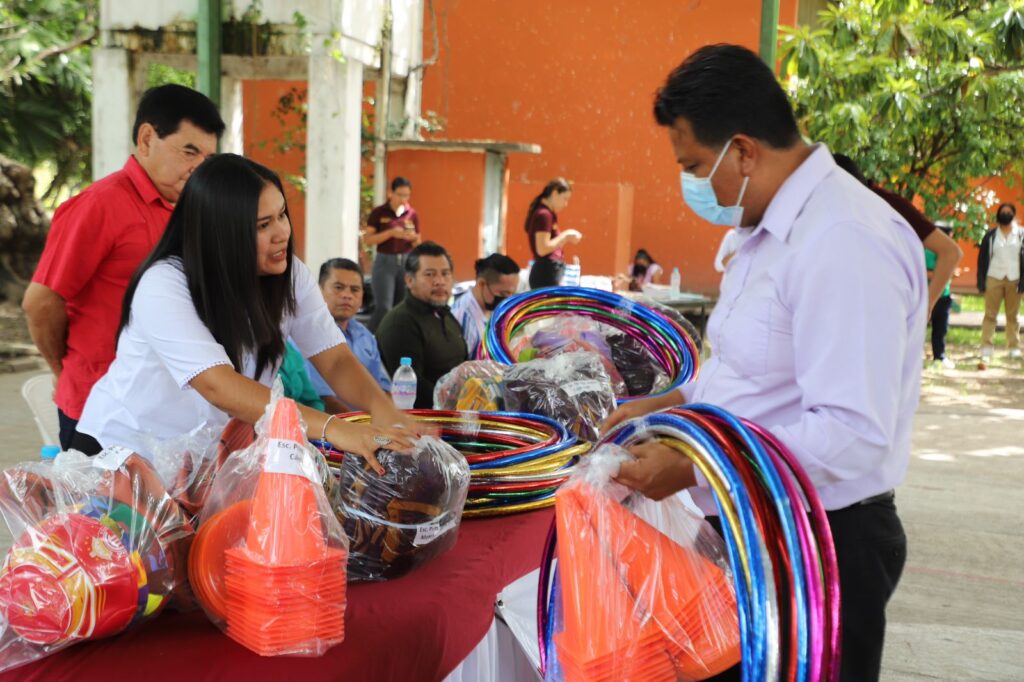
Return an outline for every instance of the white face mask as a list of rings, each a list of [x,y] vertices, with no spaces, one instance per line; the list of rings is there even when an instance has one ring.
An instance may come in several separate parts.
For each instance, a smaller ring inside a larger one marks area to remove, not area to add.
[[[741,204],[750,176],[744,178],[736,205],[727,207],[721,206],[718,202],[711,180],[732,142],[731,138],[723,148],[711,171],[707,177],[699,178],[691,173],[685,171],[681,172],[681,182],[683,197],[686,204],[699,216],[710,223],[723,226],[736,227],[740,225],[742,219],[743,211]]]

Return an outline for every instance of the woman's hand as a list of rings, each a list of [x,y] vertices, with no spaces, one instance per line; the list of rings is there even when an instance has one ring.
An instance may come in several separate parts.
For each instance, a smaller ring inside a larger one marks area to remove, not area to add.
[[[437,429],[427,423],[419,421],[409,413],[399,409],[390,401],[382,402],[371,411],[371,424],[382,427],[393,427],[401,429],[413,437],[426,435],[437,436]]]
[[[581,241],[583,237],[582,233],[577,230],[573,229],[566,229],[562,234],[566,235],[566,241],[571,244],[577,244]]]
[[[375,456],[377,450],[384,449],[402,453],[409,452],[413,447],[413,437],[407,430],[394,427],[385,428],[371,424],[362,424],[336,420],[332,420],[329,426],[328,440],[337,449],[352,453],[364,458],[378,474],[384,474],[384,469]]]

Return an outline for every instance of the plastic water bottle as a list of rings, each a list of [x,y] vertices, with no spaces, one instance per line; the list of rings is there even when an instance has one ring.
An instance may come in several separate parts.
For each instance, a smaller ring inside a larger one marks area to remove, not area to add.
[[[670,298],[677,299],[680,297],[681,289],[681,274],[679,268],[675,267],[671,273],[670,282]]]
[[[42,460],[53,460],[61,451],[61,447],[54,445],[45,445],[41,447],[40,456]]]
[[[411,363],[411,359],[403,356],[400,361],[400,365],[392,377],[391,395],[394,403],[399,409],[408,410],[414,408],[417,392],[417,378]]]

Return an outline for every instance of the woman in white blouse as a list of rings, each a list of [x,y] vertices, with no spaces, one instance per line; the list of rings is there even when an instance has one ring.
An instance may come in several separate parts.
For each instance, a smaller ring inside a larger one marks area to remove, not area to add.
[[[185,187],[160,241],[134,276],[124,299],[116,356],[106,375],[92,389],[77,430],[94,437],[102,446],[121,445],[149,457],[151,442],[179,437],[202,424],[220,429],[232,416],[255,424],[270,399],[269,389],[289,337],[345,402],[372,413],[372,425],[349,424],[307,407],[300,407],[310,438],[325,438],[337,447],[364,456],[381,472],[373,454],[379,447],[400,450],[410,448],[414,421],[395,407],[347,347],[307,267],[293,255],[292,233],[281,181],[271,170],[237,155],[225,154],[210,158],[195,170]]]

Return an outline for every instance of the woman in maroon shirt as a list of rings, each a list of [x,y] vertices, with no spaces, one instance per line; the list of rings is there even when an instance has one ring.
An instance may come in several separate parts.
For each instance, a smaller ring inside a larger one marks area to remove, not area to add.
[[[540,194],[534,198],[530,205],[525,224],[529,239],[529,244],[534,260],[529,279],[531,289],[559,285],[565,269],[563,247],[567,244],[577,244],[582,238],[582,233],[573,229],[559,231],[557,221],[557,213],[567,207],[571,196],[571,186],[564,178],[556,178],[548,183]]]

